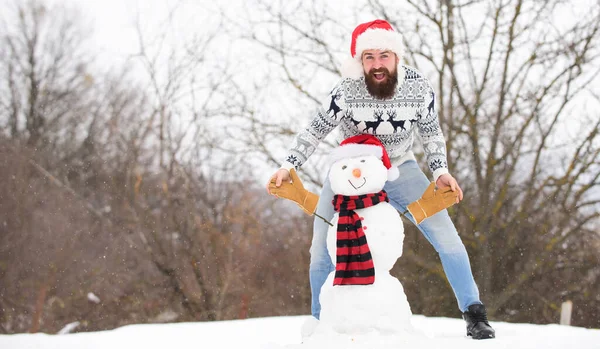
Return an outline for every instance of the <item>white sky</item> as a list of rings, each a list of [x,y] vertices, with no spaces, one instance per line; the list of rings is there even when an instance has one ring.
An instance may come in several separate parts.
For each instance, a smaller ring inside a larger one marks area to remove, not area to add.
[[[114,59],[119,62],[136,53],[139,46],[135,22],[139,19],[143,32],[149,38],[157,35],[170,12],[177,8],[177,18],[175,30],[180,30],[176,37],[184,38],[210,24],[210,15],[199,18],[197,14],[204,14],[203,8],[215,9],[218,1],[200,0],[54,0],[43,0],[52,4],[57,3],[73,5],[83,11],[85,16],[89,16],[93,28],[94,46],[101,51],[99,62],[110,62]],[[239,0],[233,0],[232,4]]]
[[[130,45],[135,43],[135,33],[133,29],[132,22],[137,8],[152,3],[153,7],[156,7],[156,11],[144,11],[147,16],[156,16],[159,12],[159,8],[164,7],[165,1],[112,0],[43,0],[42,2],[52,5],[57,4],[62,4],[79,9],[81,9],[91,27],[96,31],[94,35],[98,47],[113,53],[118,54],[126,53],[129,49]],[[14,3],[19,3],[23,0],[0,0],[0,8],[7,8],[14,7]],[[2,11],[4,16],[9,15],[8,11]]]

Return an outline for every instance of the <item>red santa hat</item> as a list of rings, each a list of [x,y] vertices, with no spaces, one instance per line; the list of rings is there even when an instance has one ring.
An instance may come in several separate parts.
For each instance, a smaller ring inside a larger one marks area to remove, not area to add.
[[[402,36],[397,32],[393,28],[387,21],[378,19],[373,21],[361,24],[356,27],[352,34],[350,50],[352,58],[347,59],[342,66],[342,76],[357,79],[364,75],[362,64],[362,54],[364,50],[372,49],[387,50],[394,52],[398,58],[398,79],[400,84],[404,77],[404,71],[400,65],[404,55],[404,46]]]
[[[369,134],[361,134],[348,138],[341,142],[339,147],[333,150],[330,155],[330,162],[333,163],[342,159],[351,158],[362,156],[373,155],[381,159],[384,165],[388,170],[388,181],[393,181],[399,177],[399,172],[397,167],[392,165],[386,150],[380,140],[374,136]]]

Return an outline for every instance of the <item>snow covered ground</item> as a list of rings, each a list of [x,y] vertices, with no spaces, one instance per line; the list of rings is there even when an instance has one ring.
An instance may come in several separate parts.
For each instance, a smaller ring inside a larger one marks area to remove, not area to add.
[[[183,349],[241,348],[246,349],[262,348],[271,349],[309,348],[301,344],[300,327],[308,316],[294,316],[215,322],[137,325],[131,325],[109,331],[59,335],[33,334],[0,335],[0,349],[117,349],[121,348],[158,349],[172,348]],[[388,348],[451,349],[480,348],[491,349],[508,348],[512,349],[523,348],[564,349],[574,347],[578,349],[600,349],[600,330],[554,325],[539,325],[492,322],[498,337],[492,340],[476,341],[464,335],[464,323],[461,319],[439,318],[430,318],[418,315],[412,315],[413,325],[426,333],[405,342],[399,339],[398,346],[384,346],[379,338],[371,338],[370,342],[357,343],[350,340],[344,345],[323,344],[320,348],[326,349],[341,348]]]

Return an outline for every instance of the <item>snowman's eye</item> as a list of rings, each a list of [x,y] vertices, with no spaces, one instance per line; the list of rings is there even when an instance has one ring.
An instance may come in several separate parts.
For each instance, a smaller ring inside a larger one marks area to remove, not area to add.
[[[362,158],[361,163],[364,163],[365,161],[365,159],[363,159]]]
[[[348,167],[345,165],[344,165],[342,166],[342,170],[344,170]]]

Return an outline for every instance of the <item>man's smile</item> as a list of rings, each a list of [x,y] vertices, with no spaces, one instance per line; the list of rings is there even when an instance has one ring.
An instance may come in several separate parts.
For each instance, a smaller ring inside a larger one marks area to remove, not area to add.
[[[374,78],[378,81],[382,81],[386,78],[386,74],[382,72],[378,72],[373,74]]]

